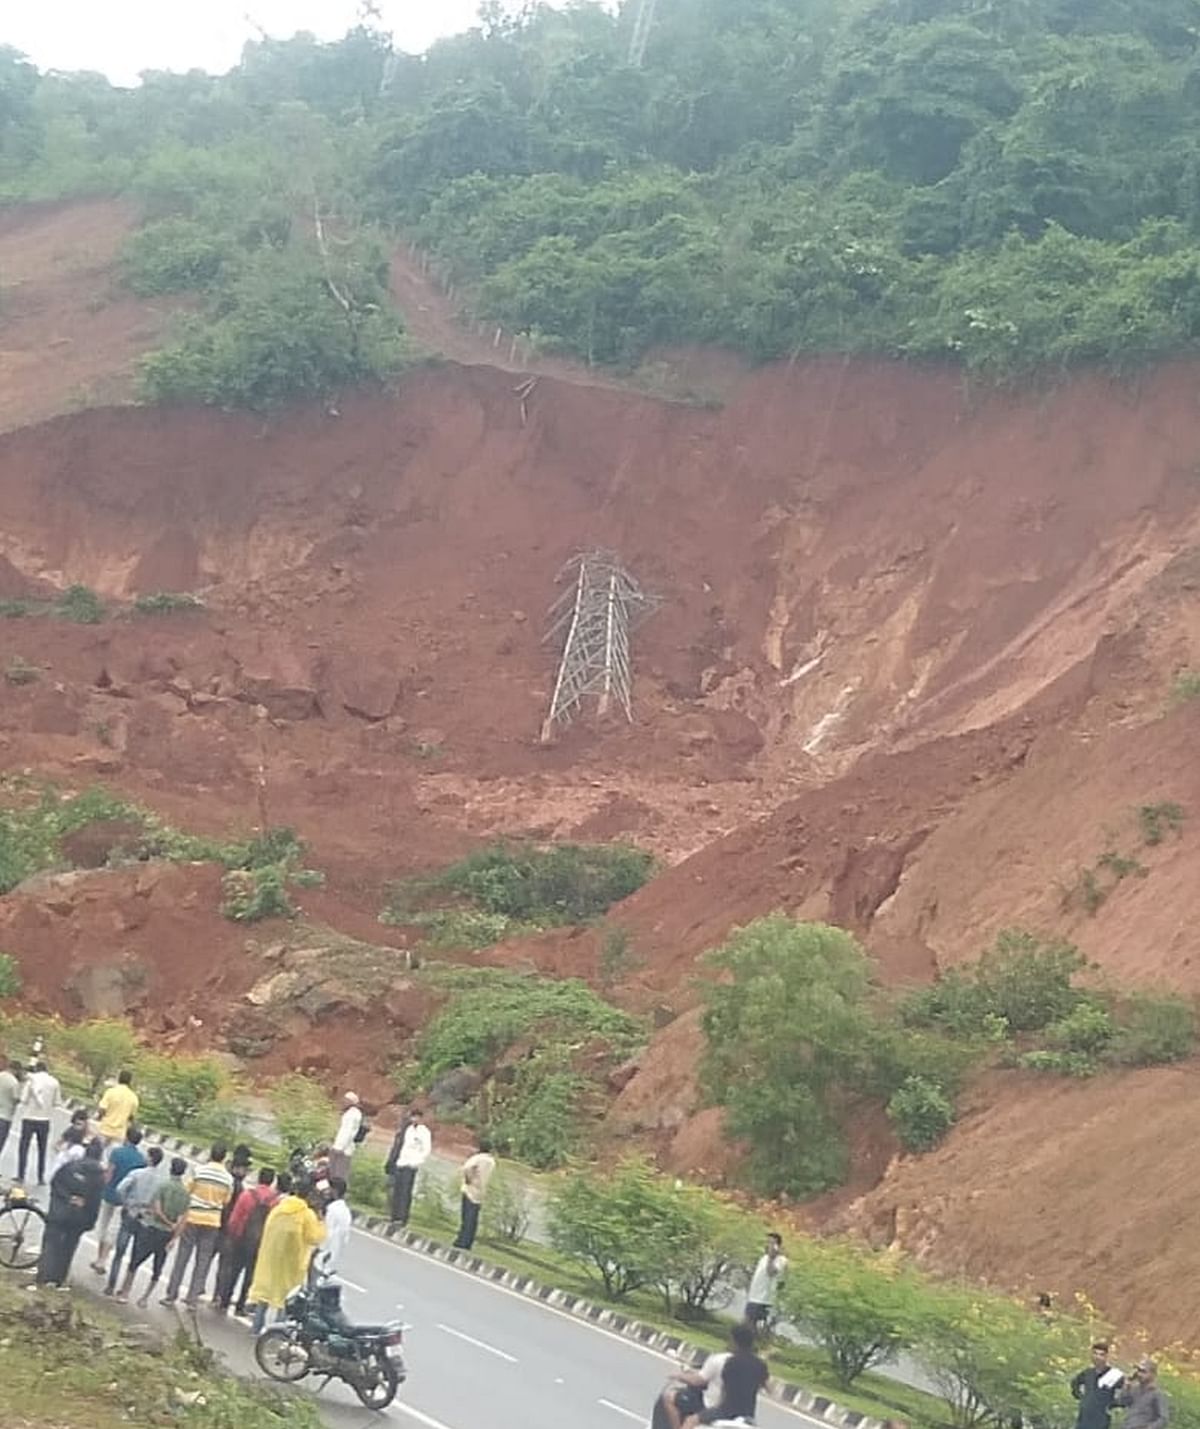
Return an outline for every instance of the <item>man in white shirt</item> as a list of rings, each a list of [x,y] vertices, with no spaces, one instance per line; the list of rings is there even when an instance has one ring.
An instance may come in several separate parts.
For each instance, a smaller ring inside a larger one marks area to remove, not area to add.
[[[331,1150],[329,1165],[330,1176],[339,1178],[348,1183],[351,1159],[354,1153],[363,1119],[359,1098],[353,1091],[347,1091],[344,1098],[345,1106]]]
[[[775,1303],[777,1292],[788,1265],[788,1260],[782,1253],[782,1239],[777,1233],[772,1232],[767,1235],[765,1252],[760,1258],[753,1273],[748,1291],[745,1312],[745,1321],[762,1333],[768,1326]]]
[[[431,1134],[420,1109],[412,1108],[395,1139],[385,1167],[386,1173],[392,1178],[391,1197],[391,1222],[394,1227],[406,1227],[409,1218],[416,1179],[419,1171],[432,1152]]]
[[[61,1087],[57,1079],[50,1074],[44,1061],[38,1061],[23,1087],[20,1105],[22,1121],[18,1152],[18,1180],[25,1182],[30,1143],[36,1139],[38,1146],[38,1185],[46,1184],[46,1163],[52,1115],[62,1103]]]
[[[343,1255],[349,1243],[352,1224],[351,1211],[346,1201],[347,1183],[339,1177],[331,1177],[329,1181],[329,1200],[324,1213],[325,1239],[317,1254],[317,1267],[323,1274],[332,1275],[336,1273]]]

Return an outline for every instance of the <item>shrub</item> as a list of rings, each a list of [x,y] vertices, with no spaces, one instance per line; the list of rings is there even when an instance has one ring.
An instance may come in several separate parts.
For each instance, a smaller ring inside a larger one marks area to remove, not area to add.
[[[728,1131],[750,1143],[749,1173],[754,1186],[765,1193],[809,1194],[837,1183],[844,1172],[844,1147],[832,1106],[833,1093],[865,1086],[871,1079],[873,1026],[866,1002],[869,972],[865,955],[850,934],[824,924],[799,923],[780,913],[749,923],[705,960],[722,980],[705,984],[703,1028],[706,1041],[701,1067],[703,1086],[711,1098],[726,1107]]]
[[[1015,1302],[972,1289],[925,1280],[921,1335],[913,1342],[912,1353],[949,1404],[953,1429],[974,1429],[983,1423],[1004,1424],[1023,1422],[1057,1424],[1062,1420],[1063,1367],[1069,1362],[1066,1338],[1073,1331],[1082,1339],[1079,1326],[1049,1324]]]
[[[144,615],[154,615],[201,609],[204,604],[200,597],[190,593],[166,592],[156,592],[138,596],[134,602],[134,609],[136,613]]]
[[[496,1147],[515,1158],[538,1169],[552,1169],[563,1165],[580,1147],[587,1120],[582,1103],[587,1084],[584,1078],[573,1070],[561,1049],[553,1047],[538,1052],[518,1065],[511,1087],[496,1096],[493,1107],[493,1133]]]
[[[373,1214],[386,1216],[390,1209],[390,1183],[385,1171],[385,1158],[360,1146],[356,1150],[351,1162],[348,1199],[356,1206]]]
[[[460,969],[442,974],[438,980],[450,993],[448,1002],[424,1028],[416,1045],[421,1077],[427,1085],[443,1072],[462,1066],[484,1068],[502,1051],[525,1037],[545,1047],[556,1041],[606,1040],[618,1052],[629,1052],[641,1039],[641,1028],[633,1018],[602,1000],[583,983],[572,979],[560,981],[491,969]]]
[[[137,1051],[137,1044],[132,1029],[128,1023],[114,1019],[97,1019],[66,1028],[61,1039],[65,1051],[89,1077],[92,1094],[96,1093],[106,1079],[113,1077],[122,1069],[133,1065]]]
[[[229,236],[213,229],[212,225],[181,216],[173,216],[146,225],[127,240],[120,257],[125,284],[138,296],[152,296],[210,287],[217,279],[235,253]]]
[[[599,956],[599,971],[601,986],[609,992],[640,965],[640,961],[633,947],[628,929],[615,925],[606,928],[602,934]]]
[[[789,1266],[781,1294],[781,1307],[789,1323],[825,1351],[838,1384],[848,1389],[862,1374],[918,1343],[926,1327],[926,1284],[900,1261],[876,1255],[846,1243],[806,1241],[789,1248]]]
[[[228,1077],[221,1065],[211,1058],[150,1054],[139,1059],[137,1066],[138,1078],[143,1090],[143,1114],[148,1121],[159,1120],[162,1129],[191,1130],[227,1089]]]
[[[449,1176],[426,1164],[419,1175],[415,1193],[415,1204],[427,1222],[439,1227],[449,1227],[455,1224],[458,1204],[458,1197]]]
[[[1099,1068],[1095,1057],[1085,1052],[1036,1049],[1018,1055],[1016,1065],[1022,1069],[1038,1072],[1084,1078],[1094,1075]]]
[[[1185,814],[1182,806],[1174,802],[1161,802],[1139,806],[1138,817],[1144,841],[1147,846],[1155,846],[1161,843],[1169,832],[1180,832]]]
[[[25,617],[33,613],[34,607],[33,603],[27,600],[18,598],[12,599],[0,599],[0,618],[9,619],[17,619]]]
[[[237,922],[255,922],[270,918],[293,918],[299,911],[290,896],[287,887],[288,873],[283,865],[268,864],[247,869],[231,869],[222,878],[223,899],[221,910],[225,917]]]
[[[899,1009],[902,1020],[914,1026],[940,1026],[957,1035],[993,1036],[1001,1021],[1010,1033],[1038,1031],[1068,1015],[1083,995],[1073,987],[1073,976],[1087,964],[1073,944],[1055,941],[1045,942],[1021,930],[1005,930],[975,965],[946,972],[933,986],[914,991],[904,998]]]
[[[22,987],[22,980],[20,966],[16,959],[12,954],[0,952],[0,999],[6,999],[15,997],[19,995]]]
[[[355,294],[347,310],[334,296],[317,256],[294,244],[284,249],[265,247],[243,259],[206,314],[182,320],[175,341],[143,358],[139,367],[141,392],[150,401],[191,401],[226,407],[266,408],[290,399],[322,395],[338,387],[388,375],[398,370],[408,357],[401,326],[388,297],[378,262],[361,250],[358,257],[346,256],[358,280],[345,289]]]
[[[1194,1005],[1182,996],[1171,993],[1138,992],[1130,995],[1121,1005],[1118,1029],[1111,1045],[1110,1057],[1115,1063],[1128,1066],[1149,1066],[1179,1061],[1192,1054],[1196,1040],[1196,1019]]]
[[[621,1302],[639,1288],[653,1283],[678,1242],[691,1231],[684,1202],[641,1160],[629,1160],[608,1177],[590,1170],[569,1174],[549,1198],[549,1228],[553,1247],[580,1263],[587,1273],[599,1280],[608,1299]]]
[[[270,1105],[281,1143],[286,1151],[302,1148],[309,1149],[328,1137],[333,1119],[328,1097],[319,1083],[301,1073],[293,1072],[275,1081],[270,1092]]]
[[[653,866],[651,855],[626,845],[600,846],[556,845],[546,849],[504,843],[472,854],[433,877],[411,880],[394,889],[384,920],[395,922],[420,921],[420,903],[441,895],[465,900],[479,913],[506,920],[505,925],[543,927],[582,923],[602,914],[643,885]]]
[[[1094,1057],[1102,1053],[1113,1039],[1116,1029],[1111,1016],[1107,1009],[1095,1002],[1087,1001],[1081,1003],[1066,1017],[1050,1025],[1046,1030],[1046,1039],[1050,1046],[1066,1052],[1079,1053]]]
[[[739,1209],[706,1188],[676,1182],[673,1191],[684,1215],[675,1241],[665,1247],[658,1284],[667,1314],[695,1321],[729,1301],[734,1280],[742,1277],[759,1253],[762,1235],[759,1227]]]
[[[914,1075],[908,1077],[894,1092],[887,1105],[887,1114],[895,1127],[901,1142],[908,1150],[918,1152],[929,1150],[943,1138],[955,1119],[954,1104],[939,1085],[924,1077]]]
[[[55,604],[55,613],[68,620],[84,624],[100,623],[105,617],[106,612],[103,604],[93,590],[81,584],[71,584]]]
[[[440,950],[478,950],[492,946],[506,937],[514,930],[514,926],[506,916],[473,909],[450,908],[432,910],[407,916],[394,916],[386,909],[380,920],[388,924],[413,925],[426,931],[424,941],[430,948]]]
[[[490,1182],[481,1217],[485,1234],[509,1245],[519,1245],[527,1239],[532,1221],[534,1201],[528,1184],[518,1176],[498,1167]]]

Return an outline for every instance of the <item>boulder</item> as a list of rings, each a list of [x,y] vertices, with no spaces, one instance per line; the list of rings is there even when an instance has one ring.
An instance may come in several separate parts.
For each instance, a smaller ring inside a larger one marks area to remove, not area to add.
[[[459,1067],[446,1072],[437,1078],[429,1090],[428,1099],[437,1112],[443,1116],[461,1110],[466,1107],[478,1092],[483,1082],[482,1075],[473,1068]]]

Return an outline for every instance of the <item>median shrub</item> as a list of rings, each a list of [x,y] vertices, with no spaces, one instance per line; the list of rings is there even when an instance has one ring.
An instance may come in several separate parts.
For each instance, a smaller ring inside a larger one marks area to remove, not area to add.
[[[98,1093],[105,1080],[116,1076],[120,1070],[133,1066],[138,1049],[133,1031],[129,1023],[116,1019],[95,1019],[64,1028],[60,1038],[60,1046],[88,1077],[92,1094]]]
[[[630,1159],[610,1175],[583,1169],[565,1177],[549,1199],[549,1228],[553,1246],[577,1262],[600,1283],[607,1299],[621,1302],[638,1289],[655,1283],[675,1247],[692,1234],[694,1227],[687,1203],[642,1160]]]
[[[272,1113],[282,1146],[288,1152],[298,1148],[309,1149],[329,1138],[332,1129],[333,1115],[328,1097],[323,1087],[312,1078],[297,1072],[292,1072],[276,1080],[270,1089],[269,1098]]]
[[[848,1389],[863,1373],[895,1359],[897,1355],[920,1341],[929,1320],[926,1283],[899,1258],[879,1256],[850,1243],[803,1240],[788,1247],[789,1266],[781,1294],[781,1308],[787,1321],[825,1352],[838,1385]]]
[[[228,1073],[213,1057],[145,1054],[138,1059],[136,1070],[142,1101],[142,1116],[149,1124],[168,1129],[190,1130],[230,1091]]]

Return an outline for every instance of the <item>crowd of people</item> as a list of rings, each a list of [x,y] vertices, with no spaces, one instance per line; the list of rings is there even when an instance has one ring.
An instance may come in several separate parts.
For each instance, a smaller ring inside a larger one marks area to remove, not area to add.
[[[259,1330],[313,1270],[334,1276],[350,1239],[351,1218],[347,1194],[354,1152],[366,1139],[367,1126],[357,1094],[347,1091],[334,1141],[311,1152],[295,1149],[284,1169],[254,1164],[250,1147],[216,1144],[194,1165],[145,1142],[138,1120],[140,1101],[130,1071],[123,1071],[102,1094],[94,1111],[75,1109],[57,1142],[51,1142],[53,1118],[65,1105],[60,1084],[39,1056],[28,1068],[14,1060],[0,1073],[0,1154],[19,1118],[18,1180],[26,1182],[34,1148],[38,1186],[50,1185],[46,1229],[34,1284],[65,1286],[82,1236],[94,1231],[97,1248],[90,1269],[103,1278],[105,1295],[146,1306],[167,1274],[161,1305],[196,1309],[203,1300],[220,1313],[232,1313]],[[392,1225],[400,1229],[409,1222],[417,1176],[432,1152],[432,1137],[421,1108],[413,1107],[398,1127],[386,1164]],[[462,1170],[461,1222],[455,1245],[469,1249],[475,1241],[483,1202],[496,1163],[486,1137]]]

